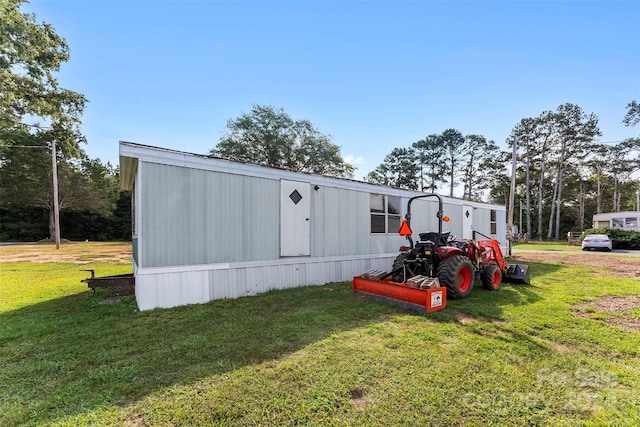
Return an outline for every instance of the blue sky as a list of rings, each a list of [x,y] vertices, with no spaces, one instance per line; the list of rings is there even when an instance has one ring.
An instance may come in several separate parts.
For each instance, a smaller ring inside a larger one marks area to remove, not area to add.
[[[355,177],[360,179],[378,165],[394,147],[406,147],[430,134],[454,127],[465,134],[481,134],[502,146],[512,129],[523,117],[532,117],[569,101],[598,116],[603,142],[618,141],[640,134],[640,125],[630,129],[621,124],[628,102],[640,99],[640,1],[280,1],[199,1],[33,0],[22,8],[53,26],[71,47],[71,58],[57,75],[62,86],[84,94],[89,100],[83,119],[83,131],[89,141],[85,148],[89,155],[117,165],[119,139],[195,153],[206,153],[217,144],[228,122],[259,104],[282,108],[294,119],[308,119],[342,149],[343,156],[357,166]]]

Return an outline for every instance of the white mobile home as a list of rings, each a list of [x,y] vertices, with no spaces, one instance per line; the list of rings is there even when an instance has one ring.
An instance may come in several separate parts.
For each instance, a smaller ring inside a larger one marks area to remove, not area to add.
[[[623,212],[615,212],[596,214],[593,215],[593,228],[602,228],[619,229],[631,231],[640,231],[640,211],[627,211]]]
[[[345,179],[299,173],[125,142],[120,142],[120,175],[122,188],[133,190],[133,265],[136,298],[140,311],[256,294],[274,289],[349,280],[354,276],[371,269],[389,270],[400,246],[408,242],[398,234],[401,217],[405,212],[408,199],[421,193]],[[473,230],[495,238],[505,247],[506,223],[505,207],[444,197],[444,214],[452,218],[443,228],[459,237],[472,238]],[[412,206],[412,228],[414,233],[437,230],[437,202],[435,198],[415,201]]]

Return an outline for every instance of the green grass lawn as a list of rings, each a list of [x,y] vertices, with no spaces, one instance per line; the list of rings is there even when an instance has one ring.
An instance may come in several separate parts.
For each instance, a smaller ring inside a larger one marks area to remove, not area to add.
[[[93,295],[79,280],[87,276],[78,264],[33,262],[0,263],[0,425],[116,425],[120,426],[259,425],[279,426],[504,425],[640,425],[640,334],[574,315],[570,306],[605,295],[640,295],[638,280],[603,277],[590,268],[531,263],[532,286],[506,284],[499,292],[483,291],[479,285],[469,299],[450,302],[442,312],[422,315],[352,295],[349,282],[271,292],[258,296],[140,313],[132,296],[115,299],[102,290]],[[129,264],[94,263],[100,275],[130,272]]]
[[[575,246],[576,245],[569,246],[567,241],[530,241],[527,243],[515,243],[513,246],[514,249],[519,250],[539,250],[554,251],[577,252],[581,251],[581,245]]]

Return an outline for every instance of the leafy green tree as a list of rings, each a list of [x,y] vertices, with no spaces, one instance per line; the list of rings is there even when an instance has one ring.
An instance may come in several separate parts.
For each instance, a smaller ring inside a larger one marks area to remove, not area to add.
[[[493,140],[487,140],[483,135],[474,135],[465,136],[463,166],[463,175],[464,189],[463,198],[469,200],[481,200],[480,191],[489,188],[495,174],[496,170],[502,168],[502,165],[494,161],[499,156],[500,150]]]
[[[370,172],[364,177],[364,181],[371,183],[383,185],[394,186],[395,172],[388,168],[388,166],[383,162]]]
[[[555,122],[558,132],[558,138],[556,147],[557,157],[555,182],[556,186],[554,202],[552,206],[549,224],[548,237],[552,236],[552,222],[555,211],[555,239],[558,240],[560,236],[561,205],[564,186],[563,181],[567,168],[571,167],[572,163],[584,161],[591,148],[595,137],[600,136],[601,132],[598,127],[598,118],[594,113],[586,114],[578,105],[567,103],[557,107],[555,114]]]
[[[446,154],[448,173],[450,180],[450,185],[449,196],[453,198],[453,191],[456,183],[455,179],[460,173],[459,169],[460,165],[463,161],[465,140],[464,136],[458,130],[452,129],[447,129],[442,134],[440,138],[441,142],[445,148]]]
[[[121,191],[116,202],[116,206],[114,210],[101,213],[82,211],[65,211],[60,215],[61,227],[64,231],[66,238],[73,240],[112,241],[127,241],[131,240],[131,191]]]
[[[492,183],[489,189],[489,196],[488,198],[491,203],[506,205],[509,203],[510,183],[511,179],[510,174],[507,174],[505,168],[501,168],[503,169],[493,177]]]
[[[353,177],[354,167],[341,157],[339,146],[333,144],[330,137],[321,133],[307,120],[294,121],[284,110],[268,106],[254,105],[250,114],[244,113],[240,117],[227,121],[227,132],[213,150],[209,154],[236,161],[247,162],[295,171],[341,177]]]
[[[418,190],[419,174],[419,168],[417,164],[415,152],[409,148],[394,148],[390,153],[385,156],[383,163],[367,175],[364,179],[368,182],[413,190]]]
[[[510,146],[518,145],[516,192],[519,198],[526,199],[527,231],[542,238],[545,231],[547,237],[557,239],[568,230],[588,226],[592,214],[610,210],[620,210],[634,205],[633,197],[639,184],[632,175],[640,169],[640,139],[631,137],[616,145],[598,144],[593,141],[600,135],[595,114],[585,114],[579,106],[567,103],[559,106],[555,111],[545,111],[537,117],[523,119],[514,127],[507,141]],[[505,201],[509,192],[506,188],[506,182],[502,179],[491,186],[491,199],[497,202]],[[529,221],[529,213],[534,211],[528,202],[537,198],[538,226],[533,228]],[[636,103],[630,103],[626,122],[631,125]],[[548,216],[548,228],[543,231],[543,216]],[[532,183],[537,179],[537,187]]]
[[[522,183],[516,186],[521,198],[526,199],[527,232],[543,239],[543,217],[548,215],[547,238],[559,238],[561,229],[571,228],[571,220],[582,227],[589,209],[596,209],[589,207],[591,194],[597,186],[591,184],[591,173],[596,168],[603,170],[603,165],[589,162],[591,154],[595,148],[594,143],[595,138],[600,135],[595,114],[585,114],[579,106],[567,103],[559,106],[555,111],[544,111],[539,117],[522,119],[513,129],[507,141],[510,146],[517,143],[518,153],[517,181]],[[536,199],[538,219],[536,228],[532,227],[530,216],[533,211],[532,201]],[[532,183],[538,179],[537,189]],[[491,193],[496,195],[497,189]]]
[[[81,150],[79,144],[86,141],[79,129],[81,116],[86,102],[84,95],[60,87],[55,75],[69,58],[69,48],[65,40],[59,36],[51,25],[37,21],[35,15],[23,13],[19,10],[24,0],[3,0],[0,5],[0,176],[3,184],[0,193],[0,206],[14,208],[42,207],[52,210],[51,142],[56,141],[60,176],[68,182],[74,177],[75,169],[71,164],[76,157],[80,163],[86,157]],[[70,209],[73,204],[69,200],[82,198],[83,190],[79,194],[65,202],[64,206]],[[76,191],[72,184],[68,191]]]
[[[548,185],[546,172],[549,167],[550,147],[556,137],[556,128],[554,125],[555,114],[550,111],[543,111],[535,120],[535,150],[536,154],[534,158],[533,167],[538,170],[537,203],[537,233],[541,241],[543,237],[544,197],[548,192],[546,188]]]
[[[524,172],[524,187],[526,222],[526,232],[532,237],[531,220],[531,164],[533,159],[536,137],[535,130],[536,124],[535,119],[530,118],[526,118],[521,120],[519,124],[514,128],[509,138],[510,146],[516,144],[521,157],[520,162],[523,166]],[[521,224],[520,232],[525,233],[525,228]]]
[[[30,125],[40,122],[46,129],[34,128],[42,140],[47,141],[56,140],[61,150],[67,155],[78,155],[78,143],[85,141],[79,130],[80,118],[86,102],[84,95],[60,87],[55,77],[61,65],[69,59],[69,48],[65,40],[59,36],[51,25],[37,22],[35,15],[22,13],[19,9],[24,0],[3,0],[0,4],[0,14],[1,18],[0,35],[0,143],[7,143],[15,129],[25,124]]]
[[[0,241],[14,241],[23,242],[36,241],[48,235],[48,212],[44,209],[29,207],[22,207],[7,209],[0,206]]]
[[[49,211],[49,225],[50,237],[55,231],[53,219],[52,166],[52,160],[46,144],[37,137],[24,130],[13,135],[12,142],[21,142],[21,144],[13,144],[0,147],[0,183],[0,207],[7,210],[25,208],[42,208]],[[63,153],[57,153],[58,172],[59,206],[60,211],[78,211],[106,215],[113,211],[118,195],[118,185],[117,176],[110,164],[103,165],[99,160],[90,159],[79,149],[79,158],[66,158]]]
[[[432,193],[435,193],[440,184],[446,182],[444,178],[447,171],[445,159],[446,151],[439,135],[435,134],[430,134],[425,139],[415,142],[412,146],[415,153],[416,160],[420,170],[419,174],[420,182],[420,188],[423,192],[427,190]]]
[[[608,166],[609,166],[607,158],[609,154],[610,147],[603,144],[594,144],[590,154],[585,163],[589,180],[596,182],[595,183],[596,213],[602,213],[603,182],[605,182],[608,172]]]
[[[633,126],[640,123],[640,104],[634,100],[627,105],[627,112],[623,120],[623,123],[628,126]]]
[[[521,231],[528,233],[530,237],[537,236],[542,241],[543,220],[545,207],[551,204],[551,198],[545,197],[549,194],[548,183],[548,177],[552,155],[550,147],[555,139],[556,130],[553,112],[545,111],[536,117],[522,118],[519,123],[515,125],[506,141],[509,147],[516,145],[517,165],[516,164],[517,181],[521,184],[516,186],[516,194],[520,200],[524,199],[524,212],[526,216],[526,221],[523,225]],[[537,205],[537,224],[535,227],[531,216],[535,212],[534,205]]]
[[[618,144],[607,147],[604,159],[606,163],[608,174],[613,180],[612,203],[612,211],[618,211],[622,210],[622,196],[621,185],[630,180],[633,172],[640,170],[640,161],[638,154],[640,151],[640,139],[629,138]]]

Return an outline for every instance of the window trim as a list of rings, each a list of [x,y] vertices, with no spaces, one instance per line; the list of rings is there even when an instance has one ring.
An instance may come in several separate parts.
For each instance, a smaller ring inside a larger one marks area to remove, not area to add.
[[[489,234],[493,235],[497,235],[497,210],[494,209],[490,209],[490,232]]]

